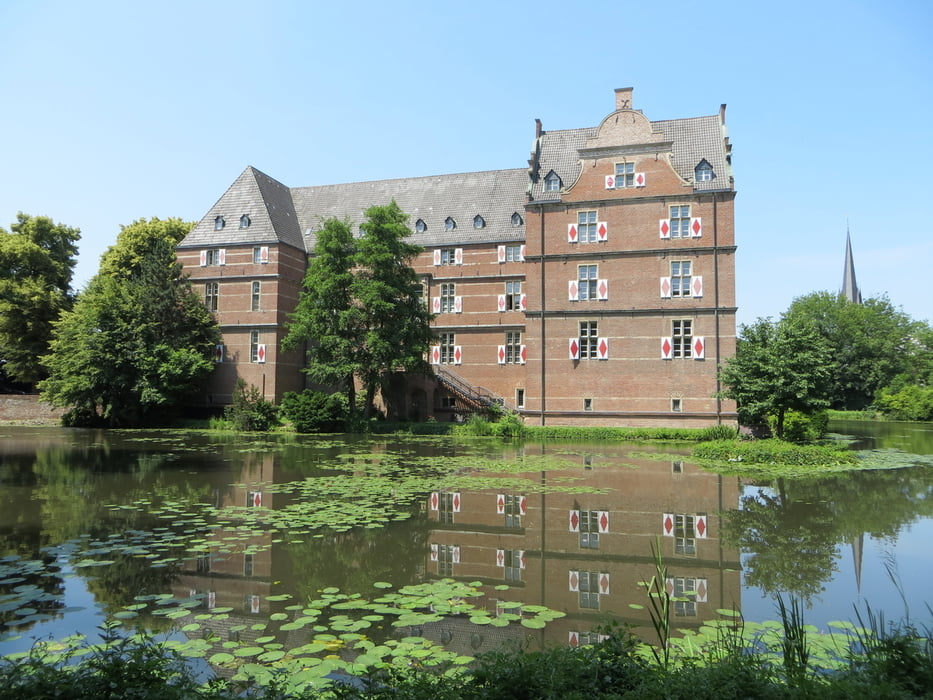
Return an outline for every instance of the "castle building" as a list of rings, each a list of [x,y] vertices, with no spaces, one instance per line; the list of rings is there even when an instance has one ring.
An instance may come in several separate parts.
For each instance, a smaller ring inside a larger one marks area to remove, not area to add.
[[[718,364],[735,351],[735,276],[734,187],[724,105],[714,115],[654,122],[632,107],[632,88],[615,90],[615,110],[594,127],[546,132],[538,120],[527,168],[307,187],[289,187],[248,166],[178,246],[177,257],[219,322],[224,338],[205,403],[228,404],[236,377],[258,387],[270,401],[305,387],[302,351],[280,351],[289,314],[296,306],[308,259],[323,221],[333,216],[360,225],[366,208],[395,201],[410,216],[411,241],[425,248],[414,264],[432,311],[436,342],[429,355],[436,376],[400,378],[384,400],[389,417],[450,420],[494,402],[519,412],[528,424],[698,427],[736,421],[735,403],[716,397]]]

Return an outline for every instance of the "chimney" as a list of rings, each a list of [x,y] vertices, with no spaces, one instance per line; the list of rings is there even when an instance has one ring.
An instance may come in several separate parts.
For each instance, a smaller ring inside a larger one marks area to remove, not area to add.
[[[615,90],[616,111],[623,110],[629,110],[633,109],[632,102],[633,87],[628,87],[626,88],[619,88]]]
[[[542,131],[542,123],[540,119],[536,118],[535,120],[536,128],[535,138],[537,139],[541,137]]]

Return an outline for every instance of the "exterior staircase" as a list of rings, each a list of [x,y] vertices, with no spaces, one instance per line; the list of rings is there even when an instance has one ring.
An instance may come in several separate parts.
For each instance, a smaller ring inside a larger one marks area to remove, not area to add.
[[[434,369],[438,384],[462,402],[466,410],[461,412],[487,411],[495,407],[508,410],[516,410],[509,404],[501,397],[497,396],[484,387],[472,385],[459,375],[444,366],[436,366]]]

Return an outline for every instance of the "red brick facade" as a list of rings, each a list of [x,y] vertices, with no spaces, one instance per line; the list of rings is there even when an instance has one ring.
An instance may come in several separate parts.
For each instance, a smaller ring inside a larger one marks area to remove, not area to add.
[[[395,199],[410,216],[414,242],[426,248],[413,265],[423,281],[437,339],[429,358],[441,376],[440,383],[411,378],[385,399],[391,417],[455,419],[480,395],[520,412],[527,423],[572,425],[697,426],[736,422],[734,403],[716,398],[718,364],[735,350],[735,239],[730,147],[725,133],[724,108],[715,116],[655,123],[631,108],[631,89],[616,91],[617,107],[598,127],[557,132],[538,130],[529,169],[290,189],[249,167],[179,247],[179,258],[208,304],[214,304],[226,340],[208,402],[227,403],[234,378],[241,377],[274,400],[304,386],[300,353],[279,353],[286,319],[295,306],[315,229],[324,216],[347,217],[357,226],[364,208]]]

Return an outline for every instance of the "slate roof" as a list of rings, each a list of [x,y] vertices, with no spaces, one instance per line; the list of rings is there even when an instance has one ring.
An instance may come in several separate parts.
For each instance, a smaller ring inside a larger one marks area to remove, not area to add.
[[[724,128],[718,115],[653,122],[652,127],[664,134],[667,140],[673,141],[673,164],[676,171],[686,180],[694,183],[694,191],[729,190],[733,189],[731,164],[727,160],[727,155],[724,142]],[[695,176],[694,168],[705,158],[712,167],[715,176],[712,181],[694,182]]]
[[[221,246],[267,243],[284,243],[299,249],[305,248],[289,188],[249,165],[244,171],[181,242],[178,248]],[[221,230],[215,230],[216,216],[223,216],[225,224]],[[239,222],[244,214],[250,218],[249,226],[244,229]]]
[[[680,176],[693,183],[695,191],[733,189],[731,166],[728,161],[724,140],[724,128],[718,115],[651,122],[652,128],[664,141],[673,141],[673,166]],[[578,150],[586,147],[587,140],[597,135],[598,127],[585,128],[542,132],[538,146],[539,150],[537,174],[537,180],[532,187],[532,195],[535,201],[556,201],[560,199],[558,192],[544,192],[544,179],[552,169],[561,179],[562,189],[574,184],[580,173],[581,167]],[[714,180],[703,182],[694,182],[695,177],[694,168],[704,158],[713,167]]]
[[[417,220],[422,219],[427,227],[424,233],[414,233],[410,242],[421,246],[464,245],[473,243],[523,241],[525,236],[524,224],[518,226],[512,225],[511,216],[517,212],[524,218],[524,206],[527,201],[528,175],[526,169],[511,169],[296,188],[292,188],[292,196],[305,239],[306,249],[312,251],[315,241],[314,232],[320,229],[323,220],[332,217],[349,219],[356,233],[369,206],[388,204],[393,198],[409,218],[408,226],[414,231]],[[485,220],[485,227],[478,229],[474,227],[474,218],[477,214]],[[445,231],[445,221],[449,216],[456,222],[456,229]]]

